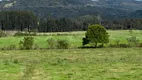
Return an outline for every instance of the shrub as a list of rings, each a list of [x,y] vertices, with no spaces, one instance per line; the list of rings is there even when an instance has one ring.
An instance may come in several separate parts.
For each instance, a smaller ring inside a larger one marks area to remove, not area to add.
[[[10,45],[5,49],[10,50],[16,50],[16,45],[12,44],[13,45]]]
[[[24,37],[24,39],[23,40],[19,42],[19,45],[20,49],[24,49],[28,50],[32,49],[34,41],[34,38],[32,37]]]
[[[128,44],[119,44],[120,47],[125,48],[129,48],[131,46]]]
[[[131,46],[128,44],[110,44],[109,47],[116,48],[129,48]]]
[[[56,49],[56,40],[52,38],[50,38],[47,40],[48,44],[48,48],[54,49],[55,47]]]
[[[116,48],[118,48],[118,45],[114,44],[110,44],[109,47]]]
[[[142,43],[141,44],[140,42],[139,47],[142,47]]]
[[[66,40],[57,40],[57,48],[60,49],[68,49],[69,47],[69,42]]]
[[[130,46],[133,47],[139,46],[139,39],[136,38],[136,36],[132,36],[128,38],[127,37],[127,41]]]
[[[6,33],[1,30],[0,31],[0,37],[6,37],[8,35]]]
[[[14,58],[13,63],[18,64],[19,62],[19,60],[18,59],[15,59]]]

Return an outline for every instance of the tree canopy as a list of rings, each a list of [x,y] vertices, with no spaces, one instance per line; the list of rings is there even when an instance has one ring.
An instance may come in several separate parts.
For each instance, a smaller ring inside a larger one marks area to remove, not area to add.
[[[108,33],[107,33],[105,28],[102,26],[97,24],[95,25],[91,25],[89,26],[87,31],[85,35],[85,38],[83,38],[83,46],[87,44],[93,44],[94,48],[95,46],[96,48],[98,43],[102,43],[102,47],[104,43],[108,43],[109,41],[109,37]]]

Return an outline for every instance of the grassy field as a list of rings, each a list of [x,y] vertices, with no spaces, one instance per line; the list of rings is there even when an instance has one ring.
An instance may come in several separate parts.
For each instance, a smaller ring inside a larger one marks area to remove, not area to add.
[[[37,34],[41,36],[36,36],[34,37],[35,41],[34,43],[38,45],[41,48],[46,48],[48,47],[47,40],[47,39],[52,38],[57,39],[68,40],[70,42],[71,48],[74,48],[82,46],[82,38],[84,37],[85,33],[86,32],[63,32],[59,33],[61,32],[57,32],[55,33],[38,33],[40,34]],[[130,33],[129,30],[115,30],[117,31],[112,30],[108,30],[108,32],[110,36],[110,43],[113,43],[111,44],[115,43],[115,40],[120,40],[120,43],[127,43],[127,42],[126,38],[130,37],[131,34]],[[11,45],[13,45],[13,44],[18,46],[19,41],[23,39],[23,37],[2,37],[4,38],[0,38],[0,48]],[[141,43],[142,41],[142,31],[138,30],[133,30],[133,34],[132,35],[138,36],[137,37],[140,41]]]
[[[78,47],[82,45],[82,38],[84,37],[85,33],[86,32],[67,32],[61,33],[58,32],[54,33],[38,33],[39,36],[34,36],[35,42],[34,40],[34,44],[36,44],[41,48],[48,48],[47,39],[51,38],[58,39],[67,40],[70,42],[72,49],[57,49],[37,50],[0,50],[0,80],[142,80],[142,49],[140,48],[111,48],[89,49],[79,49],[75,48]],[[134,35],[142,42],[142,31],[138,30],[134,30],[132,34],[130,34],[128,30],[121,30],[113,31],[109,30],[110,40],[111,44],[115,43],[115,40],[120,40],[120,43],[127,43],[127,42],[126,38],[131,37],[129,36]],[[19,41],[23,39],[23,37],[13,37],[8,36],[10,37],[1,37],[0,40],[0,48],[4,47],[5,46],[13,45],[13,44],[18,46]]]
[[[142,80],[142,49],[140,48],[104,48],[100,49],[69,49],[65,50],[61,49],[49,50],[32,50],[28,51],[24,50],[22,51],[18,50],[14,51],[0,51],[0,80]]]

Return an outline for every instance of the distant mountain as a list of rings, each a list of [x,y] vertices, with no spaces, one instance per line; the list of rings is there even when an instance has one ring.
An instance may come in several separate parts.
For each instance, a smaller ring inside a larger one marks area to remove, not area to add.
[[[107,19],[121,19],[125,18],[134,17],[132,18],[142,17],[142,15],[141,14],[137,14],[137,16],[134,15],[140,10],[142,10],[142,1],[140,0],[3,0],[1,1],[0,2],[0,10],[27,10],[35,12],[35,14],[39,16],[44,18],[50,15],[50,16],[57,17],[69,17],[69,18],[81,16],[88,15],[100,15],[102,18]]]

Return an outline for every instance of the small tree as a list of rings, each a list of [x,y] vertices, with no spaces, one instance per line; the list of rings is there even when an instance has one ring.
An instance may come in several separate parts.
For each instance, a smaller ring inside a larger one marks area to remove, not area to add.
[[[90,25],[85,35],[85,38],[83,38],[83,46],[90,43],[94,45],[94,48],[95,46],[96,48],[98,43],[102,43],[102,47],[104,44],[104,43],[108,43],[109,41],[109,37],[108,33],[107,33],[105,28],[102,26],[97,24],[95,25]]]

